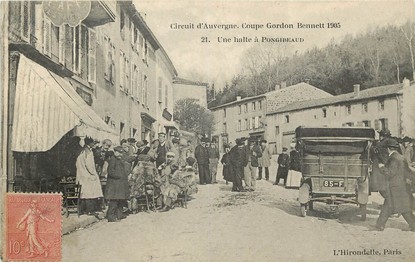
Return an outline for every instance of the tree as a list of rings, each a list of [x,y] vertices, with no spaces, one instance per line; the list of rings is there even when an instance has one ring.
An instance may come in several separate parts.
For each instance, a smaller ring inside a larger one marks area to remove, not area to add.
[[[412,78],[413,76],[413,80],[415,80],[415,61],[413,48],[414,36],[415,35],[414,31],[415,27],[414,23],[407,22],[404,26],[401,27],[401,30],[406,40],[407,45],[408,45],[410,56],[412,69],[413,73]]]
[[[210,135],[214,130],[214,119],[213,115],[210,111],[203,107],[199,104],[197,99],[191,98],[184,98],[177,101],[174,107],[174,120],[182,126],[188,131],[194,132],[200,134],[205,134]]]

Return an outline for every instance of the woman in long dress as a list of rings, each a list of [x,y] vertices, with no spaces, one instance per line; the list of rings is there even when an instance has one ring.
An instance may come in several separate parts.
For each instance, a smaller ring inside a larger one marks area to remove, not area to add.
[[[98,199],[103,197],[102,189],[99,177],[95,167],[94,156],[92,150],[92,148],[95,143],[93,139],[86,137],[85,140],[85,146],[79,155],[76,162],[77,173],[76,176],[76,182],[81,185],[81,194],[80,192],[81,206],[83,211],[89,215],[97,216],[96,211],[100,211]]]

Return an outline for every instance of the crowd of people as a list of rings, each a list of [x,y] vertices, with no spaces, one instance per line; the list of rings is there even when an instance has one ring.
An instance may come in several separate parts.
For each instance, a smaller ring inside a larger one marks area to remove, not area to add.
[[[115,146],[111,140],[106,139],[101,142],[88,137],[84,138],[84,146],[76,159],[76,182],[81,185],[80,199],[81,203],[81,212],[98,217],[98,212],[102,212],[104,203],[109,204],[106,216],[109,222],[117,222],[126,217],[132,210],[137,208],[137,199],[145,194],[145,186],[150,183],[153,187],[156,202],[154,207],[164,212],[174,208],[178,195],[184,192],[189,195],[197,192],[194,166],[195,162],[192,144],[192,140],[183,145],[178,137],[167,137],[166,133],[159,133],[157,138],[150,144],[145,140],[141,141],[131,138],[121,140],[120,145]],[[101,184],[103,180],[106,181],[104,188]]]
[[[379,134],[379,139],[372,148],[372,154],[373,169],[370,181],[370,190],[373,192],[379,192],[384,199],[384,204],[382,205],[380,214],[376,222],[375,229],[380,231],[384,230],[386,223],[391,215],[396,214],[401,215],[409,225],[411,231],[415,231],[415,217],[412,212],[415,202],[414,198],[412,193],[415,185],[415,176],[410,167],[414,165],[414,156],[413,139],[408,137],[400,139],[393,137],[388,129],[382,129]]]
[[[225,153],[222,157],[221,162],[223,166],[223,176],[226,181],[233,183],[232,192],[238,192],[255,191],[256,185],[256,180],[262,180],[263,170],[265,173],[265,178],[268,182],[270,178],[270,173],[269,168],[271,165],[272,153],[269,148],[268,144],[266,140],[261,140],[259,141],[254,138],[239,138],[235,140],[236,145],[232,147],[228,144],[225,145]],[[294,143],[291,147],[291,150],[288,154],[288,148],[283,147],[283,152],[279,155],[277,160],[278,166],[277,173],[274,185],[278,185],[281,179],[283,179],[285,187],[289,170],[300,171],[299,153],[295,148]]]

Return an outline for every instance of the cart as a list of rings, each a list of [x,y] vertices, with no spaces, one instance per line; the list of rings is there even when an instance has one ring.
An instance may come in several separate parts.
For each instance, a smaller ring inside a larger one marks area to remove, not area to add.
[[[313,210],[313,202],[321,202],[330,205],[330,212],[336,212],[340,204],[350,203],[360,205],[361,219],[366,221],[366,205],[368,201],[369,189],[369,176],[371,172],[371,165],[369,155],[370,149],[375,138],[375,131],[370,128],[356,128],[352,127],[336,128],[318,127],[320,128],[302,127],[296,128],[296,146],[300,153],[300,157],[302,176],[301,185],[299,191],[299,197],[301,216],[305,217],[308,210]]]

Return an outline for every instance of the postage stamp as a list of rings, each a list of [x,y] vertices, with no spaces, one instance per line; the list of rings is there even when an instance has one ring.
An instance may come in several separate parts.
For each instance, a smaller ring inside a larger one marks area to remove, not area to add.
[[[62,196],[58,194],[22,193],[7,193],[5,207],[6,215],[6,237],[3,245],[4,255],[7,261],[61,261],[61,246],[62,224],[61,210]]]

